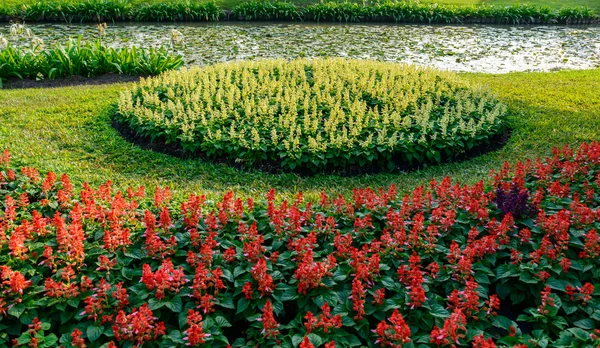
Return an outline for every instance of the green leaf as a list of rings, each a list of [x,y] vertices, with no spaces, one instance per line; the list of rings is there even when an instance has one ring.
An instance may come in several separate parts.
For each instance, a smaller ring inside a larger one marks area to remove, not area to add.
[[[437,303],[435,303],[431,305],[431,309],[429,313],[434,317],[445,319],[449,318],[450,314],[443,306]]]
[[[564,280],[559,280],[554,278],[550,278],[546,281],[546,285],[555,290],[564,291],[566,290],[567,282]]]
[[[566,313],[568,315],[575,313],[578,309],[579,308],[575,305],[572,305],[567,303],[563,303],[562,306],[563,309]]]
[[[509,330],[510,326],[517,326],[513,324],[513,321],[506,317],[498,315],[499,316],[494,317],[492,324],[496,327],[504,329]]]
[[[587,340],[589,337],[589,333],[586,331],[580,328],[569,328],[568,331],[572,333],[576,338],[583,341],[587,341]]]
[[[285,290],[281,296],[280,300],[284,302],[287,301],[293,301],[297,299],[298,298],[298,294],[295,288],[291,287]]]
[[[593,320],[589,319],[590,318],[586,318],[577,321],[573,323],[576,326],[583,329],[589,330],[594,329],[594,324]]]
[[[240,265],[238,265],[234,270],[233,274],[234,278],[238,278],[241,274],[245,273],[247,271]]]
[[[45,336],[43,342],[46,347],[55,347],[58,340],[58,337],[53,333],[50,334]]]
[[[222,278],[223,278],[232,283],[234,282],[234,277],[232,273],[232,272],[227,269],[223,269],[223,273]]]
[[[162,302],[155,298],[150,298],[152,299],[148,300],[148,306],[151,310],[155,310],[161,308],[165,305],[165,302]]]
[[[231,309],[235,309],[235,305],[232,297],[227,297],[223,299],[219,299],[219,305],[225,308]]]
[[[222,316],[217,316],[215,319],[214,318],[215,322],[219,328],[224,327],[230,327],[232,326],[227,319],[226,319]]]
[[[182,345],[186,343],[183,339],[183,336],[181,332],[177,330],[173,330],[169,331],[168,337],[174,342]]]
[[[569,325],[568,324],[566,320],[562,317],[561,316],[557,316],[552,319],[551,324],[561,330],[562,330]]]
[[[101,326],[92,325],[87,328],[86,332],[88,339],[92,342],[96,341],[103,333],[105,329]]]
[[[561,347],[571,347],[571,343],[573,340],[573,336],[570,332],[566,331],[561,331],[559,339],[554,342],[554,346]]]
[[[318,335],[313,333],[309,333],[308,336],[311,343],[316,347],[317,347],[321,346],[324,342],[322,338]]]
[[[238,301],[236,315],[242,313],[249,305],[249,301],[244,297],[243,297]]]
[[[511,292],[510,287],[506,284],[498,283],[496,286],[496,292],[501,299],[504,300],[509,296]]]
[[[7,312],[8,314],[18,318],[23,314],[25,310],[25,306],[22,304],[17,304],[19,305],[15,305],[9,308]]]
[[[182,311],[183,304],[181,298],[178,296],[176,296],[172,298],[171,301],[166,302],[165,305],[168,308],[172,311],[176,313],[178,313]]]
[[[291,339],[292,340],[292,344],[295,348],[296,347],[303,341],[303,336],[299,334],[295,334]]]
[[[490,284],[490,282],[488,276],[485,274],[476,272],[474,276],[475,281],[480,284]]]
[[[510,298],[514,305],[522,302],[526,297],[525,293],[524,293],[520,291],[516,290],[511,292],[510,293]]]
[[[525,283],[532,284],[536,284],[540,282],[540,279],[532,277],[528,272],[522,272],[519,277],[519,280]]]
[[[35,310],[28,310],[21,315],[19,319],[20,319],[21,323],[28,325],[32,323],[34,319],[34,318],[38,317],[38,312]],[[64,313],[66,312],[61,312],[61,314]]]

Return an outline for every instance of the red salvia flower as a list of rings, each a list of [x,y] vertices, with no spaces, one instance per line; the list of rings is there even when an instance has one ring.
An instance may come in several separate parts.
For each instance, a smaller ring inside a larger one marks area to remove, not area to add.
[[[85,340],[80,336],[83,334],[79,329],[75,328],[71,335],[70,335],[72,339],[71,344],[76,348],[85,348],[87,347],[85,343]]]
[[[400,348],[411,341],[411,333],[410,329],[397,309],[395,309],[392,315],[388,320],[393,324],[391,325],[387,324],[386,321],[381,321],[377,326],[376,330],[372,330],[378,335],[378,339],[375,343],[381,346],[385,346],[397,348]]]
[[[318,328],[322,328],[325,333],[329,332],[331,328],[339,329],[342,325],[342,319],[340,314],[334,316],[331,314],[331,310],[327,302],[321,307],[322,313],[317,318],[309,311],[305,317],[306,321],[304,325],[308,333],[314,332],[312,331]]]
[[[353,310],[357,312],[356,316],[353,318],[356,320],[362,320],[365,314],[365,308],[364,310],[366,292],[360,280],[355,278],[352,284],[352,294],[350,298],[353,304]]]
[[[252,283],[248,282],[246,282],[243,287],[242,290],[243,294],[244,292],[245,297],[247,300],[251,300],[253,296],[253,294]]]
[[[258,290],[261,294],[261,297],[270,294],[274,290],[274,286],[272,276],[267,273],[267,268],[266,261],[264,258],[259,260],[255,266],[251,269],[251,274],[254,279],[258,284]]]
[[[459,344],[459,339],[464,338],[466,334],[458,332],[461,331],[466,332],[466,317],[461,309],[456,309],[446,321],[445,321],[443,330],[447,333],[450,338],[454,343]]]
[[[579,288],[578,286],[580,300],[582,301],[584,306],[588,303],[587,302],[591,300],[594,292],[594,287],[591,283],[587,282],[587,283],[582,286],[584,287]]]
[[[165,334],[165,327],[163,322],[159,322],[150,309],[149,309],[147,304],[143,304],[140,308],[134,308],[130,314],[126,314],[122,309],[118,314],[112,327],[116,341],[131,341],[138,346],[140,346],[147,342],[156,340],[160,337]]]
[[[310,341],[308,336],[305,336],[302,342],[300,343],[299,348],[313,348],[315,347]]]
[[[205,343],[205,338],[210,336],[210,334],[204,333],[203,330],[202,317],[200,313],[190,309],[188,312],[187,323],[189,327],[185,332],[186,336],[182,339],[189,341],[185,344],[188,346],[199,346]]]
[[[549,307],[555,306],[555,302],[553,298],[550,296],[551,292],[551,290],[549,286],[547,286],[542,290],[541,295],[541,303],[537,310],[542,315],[547,315],[549,312]]]
[[[8,266],[0,266],[0,280],[2,280],[1,286],[9,288],[3,291],[5,293],[18,296],[17,302],[20,302],[20,299],[26,289],[32,285],[32,281],[28,281],[23,274],[18,271],[14,271]]]
[[[497,315],[496,311],[500,309],[500,300],[496,294],[491,294],[493,295],[490,295],[488,300],[485,301],[484,311],[485,311],[487,315]]]
[[[187,280],[183,272],[183,266],[175,269],[169,258],[162,263],[160,268],[156,272],[152,272],[150,267],[147,263],[143,265],[143,273],[141,281],[145,284],[148,290],[152,290],[156,289],[156,297],[159,301],[165,297],[165,291],[170,291],[178,293],[183,285]]]
[[[372,303],[376,305],[381,306],[382,305],[385,298],[385,288],[380,288],[375,291],[374,299]]]
[[[491,338],[485,339],[484,335],[478,335],[480,336],[476,336],[473,338],[472,347],[475,348],[496,348],[496,346]]]
[[[260,319],[263,325],[263,329],[262,334],[267,338],[276,338],[279,333],[278,329],[279,325],[276,321],[273,314],[273,309],[270,300],[267,300],[262,310],[262,316]]]
[[[298,293],[306,294],[308,290],[316,288],[320,286],[323,278],[332,275],[332,271],[336,264],[335,258],[331,255],[324,261],[319,262],[315,262],[313,258],[313,250],[308,250],[304,255],[294,275],[294,276],[298,281]]]
[[[588,258],[592,259],[600,256],[600,237],[595,229],[591,229],[585,236],[585,245],[583,251],[579,255],[580,258]]]
[[[235,247],[229,247],[223,254],[223,258],[226,262],[230,263],[235,261],[237,257],[237,253]]]

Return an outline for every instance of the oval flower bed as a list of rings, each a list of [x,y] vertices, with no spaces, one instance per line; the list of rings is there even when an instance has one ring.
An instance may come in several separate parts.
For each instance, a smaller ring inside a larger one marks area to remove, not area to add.
[[[449,159],[478,145],[487,144],[491,138],[503,132],[506,109],[486,88],[474,86],[451,73],[400,64],[336,58],[328,59],[273,60],[224,64],[167,73],[155,78],[146,79],[121,95],[115,120],[144,137],[179,145],[184,151],[200,153],[210,158],[230,160],[248,165],[267,165],[289,170],[300,168],[315,171],[324,169],[370,166],[393,169],[398,165],[419,164]]]
[[[568,148],[554,151],[551,159],[507,165],[492,174],[492,190],[482,182],[466,187],[447,178],[416,189],[411,195],[399,196],[393,186],[386,190],[356,189],[351,198],[322,195],[319,202],[305,202],[300,192],[292,201],[278,199],[272,190],[265,199],[237,198],[231,192],[214,204],[206,202],[203,196],[194,194],[180,204],[172,200],[168,189],[157,188],[151,197],[142,187],[114,193],[109,182],[97,188],[74,189],[66,175],[40,174],[35,168],[10,169],[8,151],[0,159],[0,264],[0,345],[51,347],[132,347],[213,346],[352,347],[356,346],[429,347],[461,346],[488,347],[538,347],[597,346],[600,342],[600,238],[596,230],[600,225],[600,143],[584,144],[575,152]]]

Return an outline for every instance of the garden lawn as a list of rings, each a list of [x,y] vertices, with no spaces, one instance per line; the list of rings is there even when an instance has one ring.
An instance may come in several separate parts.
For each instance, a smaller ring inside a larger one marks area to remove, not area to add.
[[[489,5],[498,5],[502,6],[523,4],[543,6],[549,6],[555,8],[579,6],[585,6],[600,10],[600,1],[596,0],[524,0],[484,0],[486,1],[478,0],[421,0],[422,2],[426,2],[457,5],[466,6],[486,4]],[[231,10],[237,5],[243,2],[243,0],[215,0],[222,8]],[[35,2],[37,0],[3,0],[4,4],[10,7],[15,5]],[[294,4],[302,6],[319,2],[316,0],[289,0]],[[157,0],[131,0],[130,3],[134,4],[138,4],[160,2]]]
[[[110,116],[119,93],[126,85],[72,87],[42,90],[0,90],[0,143],[2,148],[8,148],[14,157],[15,166],[30,166],[58,173],[67,173],[76,185],[85,182],[97,185],[109,180],[119,189],[144,185],[149,189],[157,185],[170,187],[177,199],[191,192],[204,193],[210,200],[220,197],[230,190],[241,196],[262,196],[271,188],[288,197],[302,190],[308,198],[315,199],[320,192],[349,194],[354,187],[386,187],[395,182],[401,193],[409,192],[419,185],[425,185],[433,178],[440,180],[447,175],[458,181],[473,183],[487,176],[491,169],[500,167],[505,160],[513,161],[549,155],[553,145],[569,144],[575,147],[585,141],[600,140],[600,69],[583,71],[569,71],[546,73],[516,73],[500,75],[464,74],[465,78],[489,85],[511,109],[510,124],[514,131],[507,145],[500,150],[460,163],[432,166],[415,172],[344,177],[324,175],[301,177],[294,174],[267,174],[255,171],[242,171],[223,165],[218,165],[191,159],[185,160],[141,149],[125,140],[111,127]]]

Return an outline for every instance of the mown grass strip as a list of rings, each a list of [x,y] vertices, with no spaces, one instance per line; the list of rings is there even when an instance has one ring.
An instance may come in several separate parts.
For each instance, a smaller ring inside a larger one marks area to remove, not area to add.
[[[43,94],[34,89],[0,91],[0,142],[12,152],[18,165],[39,167],[59,173],[68,173],[77,185],[86,182],[97,185],[111,179],[117,188],[140,185],[151,188],[157,185],[170,187],[176,196],[182,198],[186,192],[204,192],[210,198],[220,197],[231,189],[243,195],[261,195],[272,187],[286,197],[303,190],[308,198],[318,199],[319,192],[338,192],[349,196],[354,187],[386,187],[395,182],[401,192],[407,192],[421,184],[425,185],[433,178],[440,180],[448,174],[465,183],[473,183],[486,175],[491,169],[500,167],[504,160],[546,157],[553,145],[561,146],[566,143],[576,146],[582,142],[600,139],[600,94],[600,69],[583,71],[568,71],[545,73],[515,73],[498,75],[478,74],[463,75],[467,80],[488,85],[511,110],[510,123],[513,133],[507,145],[500,150],[460,163],[453,163],[433,166],[411,173],[369,175],[350,177],[323,174],[304,178],[294,174],[269,174],[253,171],[242,171],[225,165],[213,164],[198,160],[184,160],[142,149],[124,140],[111,125],[110,114],[120,92],[129,85],[74,87],[44,90]]]

